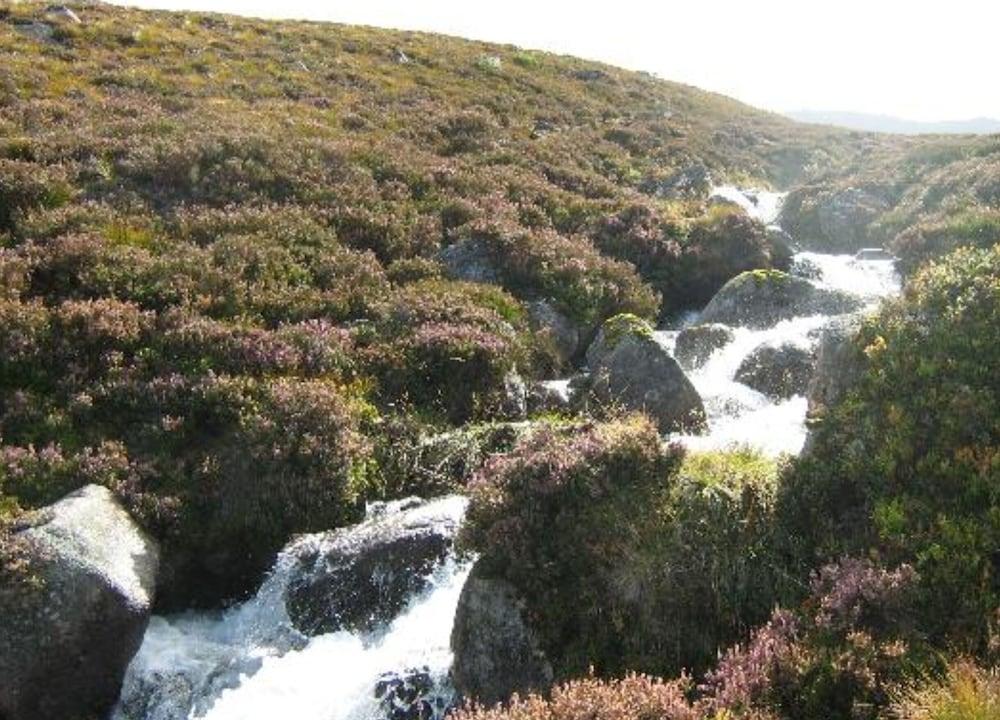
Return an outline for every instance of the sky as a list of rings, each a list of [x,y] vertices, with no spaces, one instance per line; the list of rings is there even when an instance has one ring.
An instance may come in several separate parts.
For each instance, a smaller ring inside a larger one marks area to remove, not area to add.
[[[989,0],[609,0],[602,2],[551,0],[178,0],[112,0],[117,3],[150,8],[218,11],[259,17],[312,19],[435,32],[570,54],[656,74],[661,77],[720,92],[771,111],[833,110],[892,115],[918,121],[955,120],[986,116],[1000,118],[1000,94],[997,90],[997,30],[1000,26],[1000,2]]]

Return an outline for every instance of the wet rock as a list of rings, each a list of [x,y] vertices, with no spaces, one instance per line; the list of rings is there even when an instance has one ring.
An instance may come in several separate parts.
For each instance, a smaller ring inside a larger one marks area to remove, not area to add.
[[[888,251],[882,248],[861,248],[855,255],[855,259],[861,261],[893,261],[897,259]]]
[[[674,355],[683,367],[687,369],[693,369],[701,366],[717,350],[732,342],[735,337],[735,333],[730,327],[720,324],[701,324],[686,328],[679,333],[676,340]]]
[[[460,697],[490,705],[508,700],[513,693],[525,694],[533,691],[544,692],[553,682],[553,669],[541,648],[536,634],[524,619],[525,603],[511,584],[504,580],[484,577],[477,564],[470,575],[463,589],[458,605],[451,637],[451,647],[455,657],[450,675]]]
[[[454,705],[454,693],[440,686],[427,667],[399,672],[384,673],[377,681],[372,695],[377,700],[386,720],[433,720],[443,717]]]
[[[548,348],[560,367],[567,367],[578,352],[581,336],[581,327],[562,313],[548,300],[539,300],[528,303],[527,308],[530,322],[539,342]]]
[[[699,432],[706,428],[705,410],[700,396],[677,362],[663,346],[654,339],[651,326],[633,316],[619,315],[606,321],[587,354],[592,378],[588,401],[604,407],[621,406],[628,410],[646,412],[664,433],[676,431]]]
[[[767,240],[770,246],[770,256],[771,268],[787,271],[792,267],[794,255],[794,241],[790,234],[778,226],[770,225],[765,230]]]
[[[293,624],[300,632],[311,636],[342,630],[369,632],[393,620],[413,596],[429,587],[431,573],[442,564],[451,550],[464,502],[462,498],[454,497],[444,501],[429,502],[414,498],[389,504],[376,504],[370,509],[368,519],[357,525],[321,534],[307,536],[293,543],[285,551],[292,559],[286,596],[286,607]]]
[[[27,561],[26,577],[34,577],[37,582],[8,581],[0,590],[0,716],[7,720],[63,720],[105,715],[117,699],[128,664],[140,646],[153,603],[159,554],[155,543],[139,529],[108,489],[91,484],[30,517],[26,527],[16,531],[13,541]]]
[[[808,408],[809,415],[815,417],[824,413],[826,409],[835,404],[856,381],[865,370],[865,355],[853,342],[860,329],[862,321],[860,315],[851,315],[836,319],[826,326],[820,336],[816,353],[817,357],[815,371],[807,388]]]
[[[500,273],[496,266],[492,252],[484,240],[475,238],[468,238],[452,244],[442,249],[438,254],[438,259],[444,267],[446,272],[451,279],[482,283],[495,284],[500,283]]]
[[[820,266],[810,259],[803,257],[798,257],[793,260],[788,272],[792,275],[810,280],[818,280],[822,278],[822,270]]]
[[[868,244],[868,227],[892,207],[887,192],[877,187],[807,187],[790,193],[783,206],[780,223],[798,240],[808,246],[827,252],[842,250],[856,250]]]
[[[778,271],[750,271],[741,274],[728,282],[712,299],[702,312],[700,318],[703,323],[720,323],[763,330],[789,318],[819,314],[830,315],[842,314],[860,309],[863,304],[860,299],[842,291],[818,287],[806,279]]]
[[[745,358],[736,372],[735,380],[752,388],[775,400],[781,400],[805,393],[815,365],[815,356],[811,350],[793,344],[787,343],[779,345],[762,345]]]

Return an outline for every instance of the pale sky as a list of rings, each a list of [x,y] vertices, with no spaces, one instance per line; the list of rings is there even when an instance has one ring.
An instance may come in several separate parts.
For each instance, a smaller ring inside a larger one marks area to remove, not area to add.
[[[1000,3],[995,0],[685,0],[618,0],[602,2],[548,0],[225,0],[113,0],[117,3],[149,8],[210,10],[258,17],[311,19],[436,32],[576,55],[639,70],[727,94],[757,106],[778,111],[810,109],[890,114],[913,120],[938,121],[987,116],[1000,118]]]

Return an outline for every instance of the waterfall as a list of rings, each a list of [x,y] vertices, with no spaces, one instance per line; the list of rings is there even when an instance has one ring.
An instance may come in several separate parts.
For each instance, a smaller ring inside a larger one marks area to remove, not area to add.
[[[460,592],[471,567],[451,554],[433,570],[427,589],[410,600],[406,608],[389,624],[370,633],[342,631],[307,637],[295,629],[286,610],[285,595],[291,578],[296,549],[307,543],[322,544],[323,534],[296,539],[281,555],[254,598],[225,612],[204,612],[152,618],[140,651],[131,663],[113,720],[182,720],[191,719],[232,720],[287,717],[296,720],[369,720],[386,718],[391,693],[375,694],[407,681],[419,686],[429,708],[439,717],[452,698],[448,674],[451,662],[449,643],[451,627]],[[426,504],[416,511],[446,519],[457,525],[464,513],[465,499],[450,496]],[[405,512],[397,502],[370,509],[369,518],[400,515]]]

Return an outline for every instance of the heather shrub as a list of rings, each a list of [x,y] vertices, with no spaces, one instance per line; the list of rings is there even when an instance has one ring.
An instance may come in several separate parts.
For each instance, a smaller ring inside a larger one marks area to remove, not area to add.
[[[15,230],[20,214],[31,209],[45,207],[56,207],[70,201],[72,194],[72,189],[67,179],[65,169],[58,166],[47,166],[18,160],[0,159],[0,232]]]
[[[929,660],[909,610],[916,575],[908,565],[889,571],[866,560],[847,559],[822,568],[811,577],[809,597],[797,611],[775,610],[770,620],[753,633],[747,644],[729,649],[701,686],[705,705],[712,710],[738,712],[754,709],[792,720],[880,718],[891,700],[891,691]]]
[[[507,578],[523,592],[558,670],[566,677],[593,667],[603,676],[633,670],[669,675],[685,669],[699,672],[710,666],[720,649],[740,639],[767,618],[779,596],[780,575],[772,537],[776,464],[751,452],[692,454],[681,460],[677,451],[661,451],[658,435],[645,419],[634,418],[605,424],[546,428],[524,439],[512,452],[489,461],[473,480],[465,543],[479,553],[484,572]]]
[[[423,408],[441,415],[450,422],[462,422],[472,418],[490,417],[500,412],[504,400],[505,380],[523,358],[525,321],[519,303],[500,289],[484,285],[428,280],[402,286],[394,293],[385,316],[366,338],[364,330],[358,335],[363,357],[378,380],[380,395],[385,402]]]
[[[630,674],[621,679],[608,681],[590,677],[570,681],[554,688],[549,699],[534,695],[524,698],[515,697],[508,707],[485,708],[481,707],[467,707],[449,715],[452,720],[579,720],[586,718],[593,720],[697,720],[711,716],[703,713],[688,700],[691,683],[687,678],[667,681],[644,675]]]
[[[545,647],[563,676],[583,673],[592,662],[602,673],[618,671],[641,630],[634,619],[647,597],[638,582],[630,586],[624,574],[632,569],[640,580],[642,568],[635,568],[635,555],[655,523],[655,508],[664,491],[666,477],[677,464],[677,458],[662,452],[656,428],[645,418],[636,417],[614,423],[542,428],[521,442],[512,453],[490,459],[470,484],[471,502],[462,536],[462,545],[479,553],[484,572],[509,579],[529,599],[531,619],[543,638]]]
[[[656,588],[646,615],[647,650],[640,666],[659,673],[702,672],[713,664],[721,649],[748,636],[750,630],[765,621],[781,595],[786,580],[782,575],[773,537],[777,463],[748,449],[723,452],[688,453],[669,486],[668,493],[659,508],[657,533],[644,550],[648,563],[656,563],[652,578]]]
[[[657,290],[663,297],[662,313],[703,306],[728,280],[744,271],[757,268],[786,267],[789,260],[787,249],[776,247],[760,223],[750,218],[739,208],[716,206],[692,218],[660,211],[647,204],[634,204],[595,223],[592,232],[595,244],[602,252],[633,264],[644,281]]]
[[[980,207],[927,220],[907,228],[892,240],[891,248],[900,257],[900,266],[903,272],[912,273],[926,262],[945,255],[959,247],[968,246],[988,248],[1000,242],[1000,210]]]
[[[472,223],[467,233],[486,244],[495,259],[503,277],[504,285],[517,295],[546,297],[552,299],[571,317],[588,325],[594,325],[607,317],[624,312],[630,312],[643,317],[655,317],[659,307],[659,296],[643,283],[630,265],[601,255],[593,246],[583,239],[571,239],[549,229],[531,232],[508,227],[502,223],[490,221]]]
[[[329,529],[361,518],[369,480],[369,442],[363,432],[373,412],[353,389],[322,380],[236,378],[210,375],[188,380],[172,375],[141,383],[125,381],[109,384],[93,398],[92,419],[110,433],[120,435],[133,460],[149,470],[123,494],[141,521],[161,540],[166,582],[162,602],[168,606],[189,603],[210,603],[251,589],[291,534]]]
[[[996,347],[1000,347],[1000,248],[959,250],[927,268],[911,279],[902,298],[887,305],[864,327],[856,341],[867,357],[867,368],[841,402],[827,412],[816,432],[812,451],[795,464],[784,479],[779,506],[784,535],[804,568],[845,553],[872,555],[887,563],[911,563],[920,575],[918,604],[921,627],[934,642],[974,654],[986,652],[1000,590],[994,558],[1000,535],[996,512],[1000,474],[998,455],[1000,404]]]

